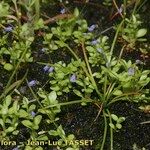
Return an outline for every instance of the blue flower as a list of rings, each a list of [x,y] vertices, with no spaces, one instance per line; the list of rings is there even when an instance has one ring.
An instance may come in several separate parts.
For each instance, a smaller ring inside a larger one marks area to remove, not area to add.
[[[97,48],[97,50],[99,53],[103,53],[103,49],[101,48]]]
[[[70,82],[74,83],[75,81],[76,83],[76,75],[74,73],[70,78]]]
[[[135,73],[135,69],[131,67],[128,69],[128,74],[129,76],[133,76]]]
[[[50,68],[49,66],[48,72],[51,73],[52,73],[54,69],[55,68],[51,66]]]
[[[37,81],[35,80],[31,80],[33,81],[28,82],[28,86],[31,87],[36,85],[37,83]]]
[[[98,42],[98,40],[94,40],[90,43],[93,45],[96,45]]]
[[[51,66],[51,67],[47,65],[43,68],[44,71],[49,73],[53,72],[54,68],[54,67]]]
[[[140,60],[136,60],[135,63],[136,64],[142,64],[144,63]]]
[[[31,113],[32,117],[35,117],[36,114],[33,110]]]
[[[88,27],[88,31],[91,32],[95,29],[97,25],[90,25],[92,26]]]
[[[11,150],[20,150],[18,149],[20,148],[16,147]]]
[[[61,15],[62,14],[65,14],[66,12],[66,10],[64,8],[60,10]]]
[[[121,7],[118,9],[118,13],[120,13],[121,14],[123,10],[123,7]]]
[[[4,29],[6,32],[11,32],[13,29],[13,27],[11,26],[9,26]]]
[[[43,69],[45,72],[49,70],[49,66],[46,65]]]

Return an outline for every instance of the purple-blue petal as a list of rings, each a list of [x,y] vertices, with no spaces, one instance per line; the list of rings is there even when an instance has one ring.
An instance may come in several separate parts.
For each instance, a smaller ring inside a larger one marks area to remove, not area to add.
[[[90,25],[92,26],[88,27],[88,31],[90,32],[94,31],[94,30],[96,27],[96,25]]]
[[[13,29],[13,27],[9,26],[4,29],[6,32],[11,32]]]
[[[32,117],[35,117],[36,114],[33,110],[31,113]]]
[[[98,42],[98,40],[94,40],[90,43],[93,45],[96,45]]]
[[[142,64],[144,63],[140,60],[136,60],[135,63],[138,64]]]
[[[49,66],[46,65],[43,69],[45,72],[49,70]]]
[[[133,76],[135,73],[135,69],[131,67],[128,69],[128,74],[129,76]]]
[[[52,73],[54,71],[54,67],[51,66],[48,70],[49,73]]]
[[[72,76],[71,74],[70,81],[71,82],[76,82],[76,75],[74,73]]]
[[[31,87],[36,85],[37,83],[37,81],[35,80],[30,80],[32,81],[28,82],[28,86]]]
[[[16,147],[11,150],[20,150],[18,149],[20,148]]]
[[[65,8],[61,9],[60,12],[61,14],[65,14],[66,11]]]

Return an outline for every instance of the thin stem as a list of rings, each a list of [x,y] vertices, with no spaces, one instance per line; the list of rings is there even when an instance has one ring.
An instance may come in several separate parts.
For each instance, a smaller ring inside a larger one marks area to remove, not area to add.
[[[124,49],[126,46],[127,45],[124,45],[121,50],[119,56],[118,61],[121,59]]]
[[[66,44],[66,48],[70,49],[69,50],[78,61],[79,59],[79,58],[70,47]],[[64,44],[65,44],[65,43],[64,42]]]
[[[124,18],[118,7],[118,5],[117,5],[115,0],[113,0],[113,3],[118,12],[122,18]]]
[[[113,128],[110,127],[110,150],[113,150]],[[107,112],[109,116],[109,120],[112,125],[112,123],[111,115],[108,109]]]
[[[119,96],[117,96],[110,101],[107,105],[109,105],[118,101],[123,100],[123,97],[125,97],[125,101],[126,100],[128,99],[124,96],[134,95],[139,95],[141,93],[130,92],[132,93],[125,93]]]
[[[108,60],[109,64],[110,63],[113,52],[115,45],[115,44],[117,40],[118,35],[123,23],[124,23],[124,18],[119,25],[116,32],[113,42],[111,46],[110,52],[110,56]]]
[[[96,101],[89,99],[83,99],[81,100],[76,100],[68,102],[60,103],[52,105],[45,107],[46,108],[50,108],[58,106],[62,106],[75,104],[85,102],[85,103],[92,102],[96,102]]]
[[[26,53],[28,49],[26,48],[22,54],[22,55],[17,64],[13,72],[8,81],[3,93],[0,97],[0,99],[3,98],[6,94],[6,92],[10,85],[19,67],[22,61],[22,60]]]
[[[90,66],[89,63],[86,53],[85,47],[83,42],[81,43],[84,56],[85,61],[90,75],[91,81],[97,93],[100,97],[101,98],[102,98],[101,94],[98,89],[97,85],[93,76],[93,74]]]
[[[104,109],[103,112],[103,114],[105,126],[104,130],[103,139],[100,150],[104,150],[105,140],[106,142],[107,130],[107,121]]]
[[[90,69],[90,71],[89,70],[87,71],[86,67],[82,63],[81,66],[83,68],[84,71],[87,76],[90,80],[93,86],[95,89],[100,98],[100,100],[102,98],[101,93],[99,92],[95,81],[92,74],[90,67],[88,64],[89,68],[88,69]],[[69,51],[73,54],[73,56],[76,58],[76,60],[79,60],[80,58],[73,52],[73,50],[66,44],[66,48],[68,48]],[[86,65],[88,63],[88,60],[86,54],[85,55],[86,58],[85,57]],[[88,71],[89,71],[89,72]]]

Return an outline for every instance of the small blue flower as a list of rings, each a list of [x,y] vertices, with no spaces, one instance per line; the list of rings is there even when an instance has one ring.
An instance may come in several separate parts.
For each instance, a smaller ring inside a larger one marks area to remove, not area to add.
[[[90,43],[93,45],[96,45],[98,42],[98,40],[94,40]]]
[[[31,113],[32,117],[35,117],[36,114],[33,110]]]
[[[101,48],[97,48],[97,50],[99,53],[103,53],[103,49]]]
[[[64,8],[60,10],[61,15],[62,14],[65,14],[66,12],[66,10]]]
[[[88,31],[91,32],[95,30],[93,29],[95,29],[97,25],[90,25],[92,26],[88,27]]]
[[[131,67],[128,69],[128,74],[129,76],[133,76],[135,73],[135,69]]]
[[[11,32],[13,29],[13,27],[9,26],[4,29],[6,32]]]
[[[74,83],[75,81],[76,83],[76,75],[74,73],[70,78],[70,82]]]
[[[118,11],[118,13],[120,13],[121,14],[123,10],[123,7],[120,7]]]
[[[136,64],[142,64],[144,63],[140,60],[136,60],[135,63]]]
[[[54,71],[54,67],[51,66],[48,70],[49,73],[52,73]]]
[[[28,82],[28,86],[31,87],[36,85],[37,83],[37,81],[35,80],[31,80],[33,81]]]
[[[46,73],[49,69],[49,66],[46,65],[43,69]]]
[[[20,148],[16,147],[11,150],[20,150],[18,149]]]

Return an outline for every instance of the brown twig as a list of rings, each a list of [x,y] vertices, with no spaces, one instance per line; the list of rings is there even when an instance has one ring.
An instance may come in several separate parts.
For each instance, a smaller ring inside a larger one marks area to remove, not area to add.
[[[44,24],[47,25],[47,24],[56,22],[56,21],[64,19],[68,19],[74,17],[74,15],[70,14],[60,14],[58,15],[57,15],[44,21]]]

